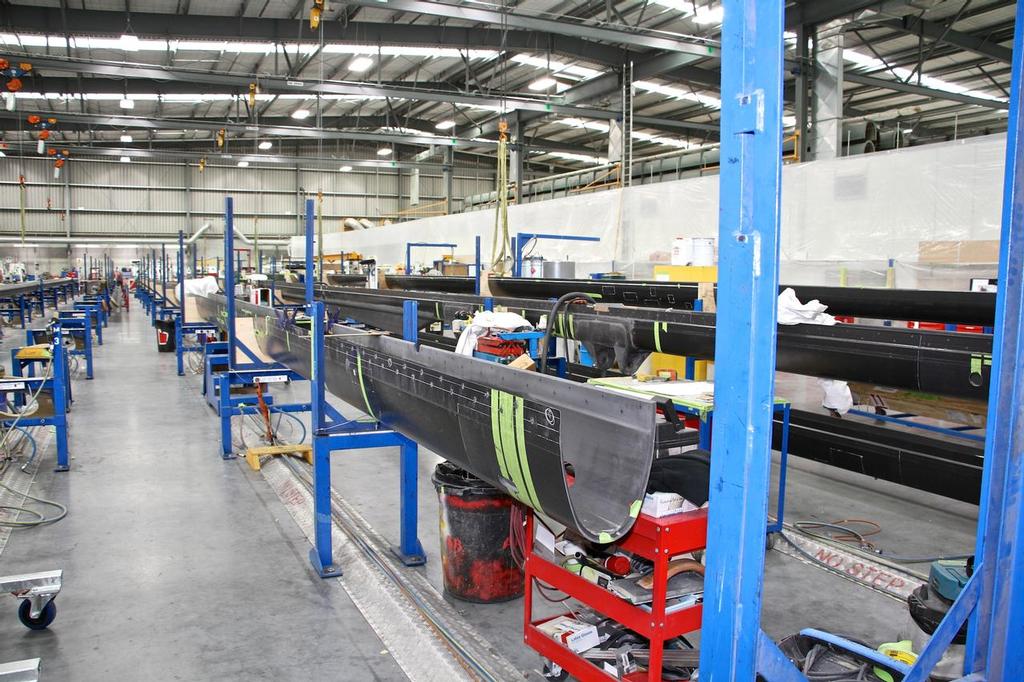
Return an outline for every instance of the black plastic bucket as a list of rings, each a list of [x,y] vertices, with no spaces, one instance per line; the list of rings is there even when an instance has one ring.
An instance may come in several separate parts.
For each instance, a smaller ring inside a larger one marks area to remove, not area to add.
[[[175,352],[176,348],[175,335],[175,324],[173,320],[156,320],[156,335],[158,352]]]
[[[441,462],[435,469],[432,478],[439,500],[440,545],[444,591],[457,599],[478,603],[492,603],[508,601],[521,597],[524,591],[524,574],[514,561],[511,553],[510,518],[513,507],[513,499],[450,462]]]

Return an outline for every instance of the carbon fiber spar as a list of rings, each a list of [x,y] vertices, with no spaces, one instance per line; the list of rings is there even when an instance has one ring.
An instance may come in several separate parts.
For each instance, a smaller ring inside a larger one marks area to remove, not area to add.
[[[335,324],[325,341],[326,387],[331,393],[406,436],[505,491],[523,503],[578,531],[589,540],[608,544],[630,530],[641,506],[654,456],[658,417],[653,399],[626,396],[532,372],[518,370],[383,335],[367,335],[363,329]],[[282,311],[236,301],[236,315],[254,319],[255,341],[263,353],[304,377],[310,377],[311,349],[307,331],[293,325]],[[225,297],[215,295],[197,299],[199,314],[210,323],[224,325]]]

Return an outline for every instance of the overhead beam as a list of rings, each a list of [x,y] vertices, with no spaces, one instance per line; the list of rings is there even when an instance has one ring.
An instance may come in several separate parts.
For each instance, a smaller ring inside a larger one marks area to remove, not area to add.
[[[358,22],[323,22],[324,41],[369,45],[404,45],[469,49],[549,51],[604,64],[621,63],[631,55],[624,48],[543,31],[508,31],[504,37],[500,29]],[[168,14],[132,11],[131,16],[131,31],[140,37],[198,40],[228,40],[291,43],[298,37],[307,41],[319,40],[319,32],[311,33],[305,20],[243,16],[217,16],[193,14]],[[4,3],[0,8],[0,25],[11,31],[63,35],[63,24],[58,7],[37,7]],[[75,35],[117,35],[126,28],[125,12],[70,8],[65,10],[67,23]]]
[[[410,161],[389,160],[332,158],[235,153],[217,154],[186,150],[157,150],[130,148],[58,145],[62,149],[69,150],[71,164],[77,158],[103,157],[112,158],[128,157],[134,159],[158,162],[173,162],[185,160],[199,161],[206,158],[210,165],[234,165],[242,161],[265,167],[301,167],[324,168],[337,170],[340,165],[369,169],[411,169],[432,170],[440,174],[443,169],[442,164]],[[10,145],[6,152],[9,157],[18,156],[46,160],[36,155],[35,145]]]
[[[169,95],[184,94],[226,94],[234,96],[247,96],[250,92],[248,86],[190,82],[147,79],[141,78],[127,80],[94,74],[90,77],[30,76],[23,79],[23,92],[72,94],[76,95],[81,92],[89,93],[142,95],[147,94]],[[416,87],[430,90],[458,92],[457,88],[450,83],[435,81],[418,81]],[[385,86],[404,87],[409,85],[409,81],[382,81],[378,84]],[[35,58],[27,57],[35,62]]]
[[[242,75],[169,67],[85,59],[68,59],[30,55],[35,70],[41,72],[50,69],[67,72],[90,73],[116,78],[178,81],[192,83],[220,84],[229,87],[248,89],[249,84],[257,81],[262,92],[276,94],[302,94],[312,98],[318,95],[343,95],[355,97],[380,97],[408,100],[439,102],[546,113],[554,113],[572,117],[603,119],[613,118],[619,114],[614,110],[565,104],[554,101],[515,95],[498,96],[435,90],[393,85],[378,85],[374,83],[341,81],[306,81],[274,76]],[[678,127],[681,122],[648,117],[651,123],[658,123],[670,127]]]
[[[557,20],[519,14],[512,10],[486,9],[478,6],[456,5],[445,2],[418,0],[387,0],[383,3],[378,0],[349,0],[349,5],[408,12],[491,25],[497,27],[504,26],[531,31],[539,31],[559,35],[623,45],[652,50],[680,52],[703,57],[714,56],[719,52],[714,41],[701,42],[674,38],[642,29],[612,29],[583,23],[564,17]]]
[[[237,136],[229,139],[239,139],[246,135],[302,140],[346,140],[382,144],[401,144],[462,149],[495,147],[497,141],[471,140],[451,137],[307,127],[279,124],[288,120],[280,117],[261,121],[259,126],[246,122],[227,122],[222,119],[204,118],[177,119],[142,116],[119,116],[55,111],[57,112],[33,112],[53,116],[59,120],[59,131],[102,129],[121,131],[160,130],[198,130],[213,133],[223,129]],[[542,141],[530,144],[532,148],[555,152],[588,153],[593,151],[579,146]],[[22,130],[21,120],[26,113],[0,109],[0,130]],[[384,125],[384,117],[366,117],[346,116],[327,120],[340,127],[366,125],[367,121]]]
[[[936,21],[931,21],[912,15],[899,19],[879,22],[878,25],[897,31],[919,36],[934,41],[939,41],[966,51],[992,60],[1009,64],[1012,58],[1012,49],[990,42],[983,38],[952,29],[949,25]]]
[[[802,0],[787,6],[785,16],[785,28],[792,30],[801,25],[813,26],[831,21],[878,5],[880,0]]]
[[[547,31],[510,29],[504,35],[500,28],[447,26],[420,24],[326,21],[321,24],[325,41],[372,45],[402,45],[464,49],[514,50],[559,53],[579,59],[604,64],[618,64],[633,57],[623,48]],[[165,14],[131,11],[131,32],[141,37],[205,40],[261,41],[287,43],[300,39],[310,41],[319,40],[319,32],[310,32],[307,21],[251,17]],[[54,7],[37,7],[4,3],[0,7],[0,25],[11,31],[63,35],[65,25],[61,9]],[[116,35],[127,28],[125,12],[118,11],[82,10],[69,8],[63,11],[73,35]]]
[[[1010,105],[1006,102],[996,101],[959,93],[950,92],[895,80],[885,79],[848,71],[844,75],[844,80],[847,82],[935,99],[954,101],[972,105],[994,109],[1008,109]]]
[[[492,146],[486,141],[479,142],[450,137],[368,132],[348,130],[331,130],[312,127],[260,125],[249,123],[236,123],[210,119],[172,119],[141,116],[124,116],[57,112],[36,112],[45,115],[51,115],[57,118],[61,125],[78,125],[87,128],[106,128],[120,130],[199,130],[214,132],[224,129],[239,136],[247,133],[278,137],[303,138],[312,140],[333,139],[380,143],[408,144],[426,146],[447,146],[460,148]],[[22,112],[3,109],[0,113],[0,119],[19,120],[26,115]]]

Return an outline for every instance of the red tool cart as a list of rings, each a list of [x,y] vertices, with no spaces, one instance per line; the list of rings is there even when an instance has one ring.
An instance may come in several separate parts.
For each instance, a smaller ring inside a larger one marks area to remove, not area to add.
[[[526,585],[524,611],[525,643],[582,682],[616,682],[617,678],[603,670],[537,628],[550,618],[533,621],[533,588],[535,580],[554,588],[585,604],[594,610],[620,623],[650,640],[650,661],[647,673],[636,673],[626,678],[632,681],[660,682],[665,640],[698,630],[701,624],[702,604],[696,604],[666,613],[666,599],[669,563],[672,557],[706,547],[707,515],[706,508],[658,518],[640,514],[633,528],[618,544],[622,549],[649,560],[654,564],[653,600],[648,611],[534,553],[534,519],[532,514],[528,515],[525,573]]]

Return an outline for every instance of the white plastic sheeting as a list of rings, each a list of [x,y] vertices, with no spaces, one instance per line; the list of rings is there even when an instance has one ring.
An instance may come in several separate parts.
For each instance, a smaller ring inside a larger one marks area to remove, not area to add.
[[[971,276],[993,276],[995,258],[977,256],[978,248],[945,259],[921,258],[922,242],[968,244],[998,239],[1005,145],[1005,134],[789,166],[783,168],[782,281],[791,283],[867,286],[886,286],[888,261],[892,260],[895,287],[965,289]],[[707,176],[575,196],[509,207],[510,234],[521,231],[602,237],[599,243],[544,241],[532,248],[534,254],[557,260],[568,259],[578,262],[577,276],[615,269],[635,278],[650,277],[655,264],[668,262],[674,237],[712,237],[718,234],[718,176]],[[489,211],[430,218],[365,231],[325,235],[325,252],[357,251],[385,266],[403,263],[407,241],[458,242],[457,254],[472,256],[474,236],[482,236],[484,263],[489,262],[495,215]],[[413,259],[426,262],[441,254],[419,249]],[[291,256],[302,257],[302,237],[291,242]]]

